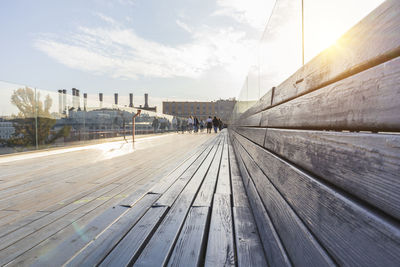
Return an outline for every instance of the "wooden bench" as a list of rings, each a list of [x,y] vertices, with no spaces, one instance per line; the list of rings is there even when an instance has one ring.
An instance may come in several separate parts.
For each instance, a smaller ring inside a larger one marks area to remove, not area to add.
[[[273,266],[329,266],[333,265],[350,266],[400,266],[400,56],[400,1],[388,0],[344,35],[335,45],[323,52],[282,83],[270,91],[240,117],[230,129],[230,134],[251,206],[269,264]]]
[[[32,266],[96,266],[125,266],[133,264],[137,266],[200,266],[263,266],[267,265],[265,254],[245,191],[235,155],[226,130],[222,130],[215,138],[201,146],[196,152],[147,192],[139,192],[122,201],[119,205],[107,210],[80,231],[71,236],[54,249],[39,256]]]

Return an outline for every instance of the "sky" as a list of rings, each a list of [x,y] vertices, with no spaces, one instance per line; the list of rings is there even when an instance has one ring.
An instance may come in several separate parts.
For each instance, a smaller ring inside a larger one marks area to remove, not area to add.
[[[156,100],[212,100],[239,96],[248,71],[259,60],[260,38],[281,40],[274,49],[283,44],[298,43],[299,1],[281,0],[275,6],[275,0],[113,0],[35,0],[2,0],[0,12],[0,80],[26,85],[52,91],[74,87],[90,94],[101,92],[110,95],[117,92],[126,97],[130,92],[139,97],[147,92]],[[309,43],[306,53],[307,60],[327,46],[382,2],[382,0],[317,0],[305,0],[306,28],[306,39]],[[274,6],[274,30],[264,30]],[[290,52],[282,47],[280,53],[292,58],[299,56],[297,47]],[[293,65],[278,77],[295,70],[297,64]],[[266,60],[270,69],[275,65]],[[292,26],[284,28],[293,21]],[[278,33],[275,38],[274,31]]]

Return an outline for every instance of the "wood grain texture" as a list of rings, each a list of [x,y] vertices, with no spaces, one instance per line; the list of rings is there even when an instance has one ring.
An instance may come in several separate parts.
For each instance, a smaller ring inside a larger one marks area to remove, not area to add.
[[[206,238],[207,224],[210,211],[210,207],[192,207],[190,210],[183,226],[181,232],[173,250],[172,254],[168,262],[168,266],[200,266],[203,260],[202,256],[203,256],[205,246]]]
[[[229,157],[231,172],[232,194],[233,203],[233,207],[249,207],[249,203],[248,199],[242,179],[242,178],[235,153],[233,147],[231,143],[231,141],[229,141]]]
[[[157,229],[152,239],[148,243],[135,263],[138,266],[160,266],[166,264],[175,243],[178,237],[187,214],[192,203],[208,170],[208,166],[202,166],[193,176],[193,177],[178,197],[163,221]],[[213,158],[213,155],[208,154],[208,158]]]
[[[359,133],[351,133],[273,129],[267,129],[264,147],[306,170],[330,182],[394,217],[400,220],[400,135]]]
[[[236,127],[235,130],[238,133],[244,136],[250,140],[261,146],[263,146],[266,132],[266,128],[262,128],[246,127]]]
[[[245,187],[246,191],[250,205],[257,227],[260,238],[262,242],[265,255],[268,262],[269,266],[292,266],[289,258],[277,232],[270,218],[258,193],[242,160],[238,154],[238,164],[242,174],[243,180],[247,181]]]
[[[239,267],[256,266],[267,266],[267,262],[264,255],[264,251],[259,237],[256,225],[254,220],[253,215],[249,207],[233,207],[233,217],[235,228],[235,235],[237,254],[237,262]]]
[[[212,212],[208,238],[207,248],[204,266],[235,266],[236,258],[234,247],[232,217],[230,194],[215,194],[214,197]]]
[[[170,188],[160,197],[154,205],[157,206],[172,206],[174,202],[180,193],[196,173],[198,169],[199,169],[203,162],[209,154],[213,146],[210,146],[197,158],[179,178],[176,182],[172,184]]]
[[[61,265],[69,260],[69,266],[76,266],[84,264],[89,265],[97,265],[118,243],[142,217],[156,200],[160,196],[155,194],[148,194],[140,200],[133,208],[127,209],[122,216],[115,218],[116,217],[108,218],[108,213],[104,213],[88,225],[85,229],[83,239],[72,236],[58,247],[54,250],[54,257],[50,257],[46,258],[46,261],[55,265]],[[60,255],[59,251],[63,251],[62,255]],[[70,250],[74,252],[71,256]],[[89,233],[93,231],[95,235]],[[97,229],[101,231],[100,233]],[[82,247],[83,249],[79,251]]]
[[[150,209],[140,220],[128,233],[102,262],[99,266],[126,266],[134,262],[146,244],[148,240],[152,235],[168,209],[168,207],[151,207]],[[75,264],[70,266],[76,266]]]
[[[350,130],[395,131],[400,131],[400,100],[400,86],[400,58],[397,58],[340,81],[328,86],[262,112],[261,126],[270,127],[288,128],[311,129]]]
[[[280,238],[290,259],[294,266],[335,266],[334,262],[319,243],[284,199],[270,182],[253,160],[238,142],[235,134],[235,146],[248,172],[249,180],[247,186],[253,182],[258,191],[263,203]],[[261,213],[257,212],[257,217],[263,216]],[[251,195],[254,203],[254,191]]]
[[[194,202],[192,206],[197,207],[211,207],[212,203],[213,194],[214,194],[218,177],[219,168],[221,160],[222,154],[223,143],[221,142],[218,146],[214,157],[205,178],[198,193]]]
[[[225,139],[224,145],[223,147],[221,161],[218,175],[218,179],[217,184],[216,193],[225,194],[231,194],[230,173],[229,159],[228,148],[227,140]]]
[[[249,153],[252,157],[248,156],[247,160],[255,164],[253,160],[258,164],[253,167],[260,167],[267,175],[273,185],[296,212],[301,219],[340,265],[354,265],[361,264],[365,266],[379,265],[384,266],[392,266],[400,262],[400,228],[397,222],[387,221],[347,198],[343,195],[300,170],[296,167],[251,142],[240,135],[236,135],[241,144],[246,147],[246,152],[243,149],[241,154]],[[261,190],[262,182],[255,182],[257,189]],[[250,175],[255,179],[263,174]]]

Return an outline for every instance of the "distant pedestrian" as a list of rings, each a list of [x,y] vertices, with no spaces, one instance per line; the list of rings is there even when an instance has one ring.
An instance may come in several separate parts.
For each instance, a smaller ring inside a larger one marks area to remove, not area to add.
[[[174,116],[172,120],[172,129],[175,130],[177,129],[178,125],[178,121],[176,116]]]
[[[188,125],[188,131],[191,133],[193,129],[193,118],[194,117],[190,116],[187,121]]]
[[[197,133],[199,128],[199,121],[197,117],[194,117],[193,121],[194,131],[195,132]]]
[[[214,128],[214,132],[217,133],[219,126],[219,122],[217,118],[216,117],[215,115],[212,121],[213,126]]]
[[[218,119],[219,123],[219,130],[220,132],[223,128],[223,123],[220,118]]]
[[[212,120],[211,116],[209,116],[206,121],[207,127],[207,133],[211,133],[212,125]]]
[[[182,133],[182,134],[186,131],[187,125],[187,120],[186,119],[182,119],[181,127]]]
[[[204,124],[204,120],[201,120],[200,123],[200,131],[203,132],[205,123]]]
[[[155,132],[156,134],[158,129],[159,123],[159,121],[157,117],[156,116],[153,120],[152,125],[154,134]]]

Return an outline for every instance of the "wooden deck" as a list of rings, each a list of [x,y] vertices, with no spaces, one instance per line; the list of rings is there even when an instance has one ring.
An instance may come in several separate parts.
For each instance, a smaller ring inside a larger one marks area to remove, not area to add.
[[[144,207],[151,206],[156,195],[152,194],[141,198],[154,185],[181,162],[195,154],[204,142],[212,139],[216,135],[198,134],[173,134],[157,137],[138,139],[132,151],[132,143],[117,142],[63,151],[36,154],[0,157],[0,266],[7,264],[11,266],[31,264],[37,260],[43,260],[53,253],[55,248],[71,236],[79,235],[81,239],[75,241],[83,246],[120,216],[130,210],[130,205],[142,198],[138,203]],[[134,216],[135,212],[130,211],[127,215]],[[73,248],[81,249],[76,243]],[[55,266],[52,262],[48,266]]]

